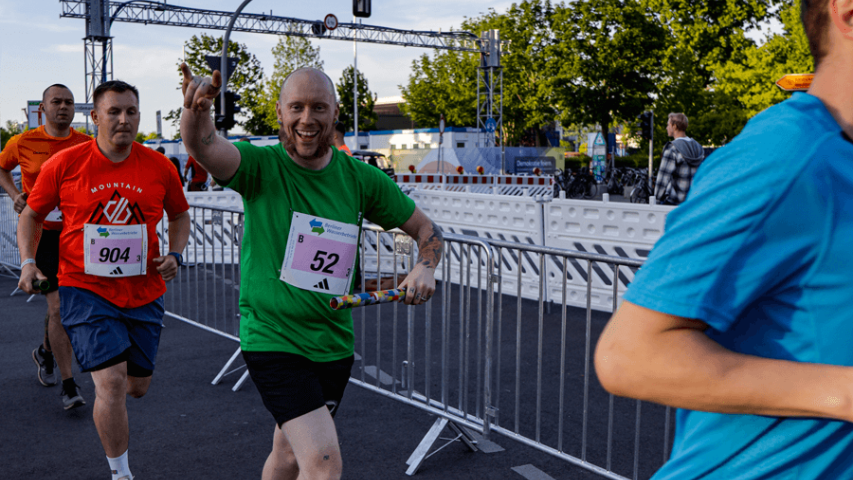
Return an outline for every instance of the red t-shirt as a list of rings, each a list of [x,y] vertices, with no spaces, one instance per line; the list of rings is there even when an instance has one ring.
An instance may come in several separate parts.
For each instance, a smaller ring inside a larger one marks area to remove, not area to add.
[[[39,214],[45,214],[58,205],[64,214],[64,228],[60,237],[59,285],[90,290],[121,308],[133,308],[148,304],[165,293],[166,286],[152,259],[161,255],[156,228],[165,210],[170,220],[189,209],[178,175],[170,161],[164,156],[137,143],[133,144],[130,156],[122,162],[114,163],[102,154],[96,142],[92,142],[61,151],[45,164],[28,199],[28,205]],[[147,274],[114,278],[85,274],[84,224],[113,225],[130,225],[145,224],[147,232]]]
[[[20,164],[22,179],[22,191],[30,194],[43,165],[51,156],[64,149],[93,140],[89,136],[72,129],[68,137],[53,137],[46,132],[45,126],[41,126],[13,137],[9,140],[0,155],[0,168],[10,171]],[[44,221],[44,228],[50,230],[58,230],[62,228],[62,222]]]
[[[208,177],[208,173],[194,158],[190,156],[188,160],[187,166],[193,168],[193,176],[191,180],[192,183],[203,183],[207,182]]]

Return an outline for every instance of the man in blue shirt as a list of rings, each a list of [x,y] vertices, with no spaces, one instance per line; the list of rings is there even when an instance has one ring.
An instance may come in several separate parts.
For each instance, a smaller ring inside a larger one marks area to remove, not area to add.
[[[612,393],[678,407],[672,456],[653,479],[853,479],[853,331],[849,304],[853,296],[853,270],[849,262],[853,233],[853,90],[849,86],[853,65],[853,0],[802,0],[802,18],[817,68],[809,93],[800,93],[754,117],[734,141],[708,158],[699,170],[685,202],[668,216],[666,231],[630,287],[623,304],[602,333],[595,354],[596,371],[603,386]]]

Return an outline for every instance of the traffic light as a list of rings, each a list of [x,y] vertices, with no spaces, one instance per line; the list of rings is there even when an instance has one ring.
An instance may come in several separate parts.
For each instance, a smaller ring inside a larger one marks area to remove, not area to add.
[[[353,15],[356,17],[360,17],[365,18],[370,17],[371,13],[371,0],[353,0]]]
[[[654,115],[652,111],[646,111],[637,117],[639,120],[638,127],[642,138],[648,140],[652,140],[654,132]]]
[[[234,115],[241,112],[240,106],[235,104],[242,98],[239,95],[232,91],[225,91],[225,100],[224,111],[220,103],[221,96],[217,96],[214,101],[215,111],[215,127],[219,130],[228,130],[234,127],[236,123]]]

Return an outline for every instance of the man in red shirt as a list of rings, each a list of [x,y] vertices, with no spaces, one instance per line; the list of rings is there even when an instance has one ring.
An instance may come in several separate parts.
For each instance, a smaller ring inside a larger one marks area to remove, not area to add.
[[[193,169],[193,173],[188,190],[191,191],[202,191],[203,186],[207,183],[208,177],[208,172],[190,155],[184,169],[184,176],[186,177],[188,171],[191,167]]]
[[[46,121],[45,125],[27,131],[11,138],[0,155],[0,185],[14,202],[15,211],[20,214],[27,203],[27,198],[33,187],[44,163],[53,155],[63,149],[91,141],[91,137],[73,130],[70,126],[75,112],[73,93],[65,85],[53,84],[43,92],[43,100],[39,107]],[[59,263],[59,239],[62,226],[61,212],[57,209],[46,216],[41,234],[40,247],[35,256],[38,268],[45,274],[50,286],[42,292],[46,297],[48,309],[46,317],[43,343],[33,350],[32,356],[38,368],[37,374],[40,384],[51,387],[59,382],[54,367],[58,365],[62,380],[61,400],[66,411],[86,404],[73,378],[72,365],[73,352],[67,335],[60,322],[60,310],[57,275]],[[23,193],[18,190],[9,172],[20,165],[21,169]]]
[[[166,290],[165,282],[175,277],[182,260],[180,253],[186,246],[190,225],[188,207],[177,172],[164,156],[134,142],[140,120],[137,89],[121,81],[108,81],[95,89],[92,119],[99,131],[96,141],[65,149],[44,166],[19,221],[18,234],[22,264],[20,288],[31,293],[33,280],[45,278],[32,259],[39,240],[33,235],[38,225],[54,207],[61,204],[65,225],[60,240],[59,290],[62,321],[82,370],[91,372],[97,393],[92,415],[115,480],[132,480],[127,461],[129,437],[126,403],[126,394],[138,399],[146,394],[154,370],[164,309],[162,297]],[[161,256],[156,228],[165,210],[169,217],[169,255]]]

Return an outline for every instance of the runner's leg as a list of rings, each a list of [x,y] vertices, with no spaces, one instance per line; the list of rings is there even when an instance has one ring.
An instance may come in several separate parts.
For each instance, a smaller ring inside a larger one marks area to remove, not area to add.
[[[127,365],[126,361],[91,373],[95,387],[96,397],[93,412],[94,422],[107,457],[115,458],[120,456],[128,450],[129,434],[128,419],[126,405],[126,395],[128,388]]]
[[[140,398],[146,394],[152,380],[152,376],[142,377],[136,377],[129,375],[127,377],[127,383],[126,394],[134,398]]]
[[[264,465],[262,476],[262,480],[296,480],[299,475],[299,468],[292,447],[278,425],[276,425],[274,432],[273,449]]]
[[[300,474],[298,478],[302,480],[340,480],[342,472],[342,460],[335,425],[327,407],[323,406],[306,414],[284,423],[282,430],[292,449],[296,458]]]
[[[49,322],[47,332],[49,339],[46,343],[52,351],[60,371],[62,380],[66,380],[73,377],[72,368],[73,356],[73,352],[70,341],[67,334],[60,321],[59,296],[58,290],[46,294],[48,309]]]

